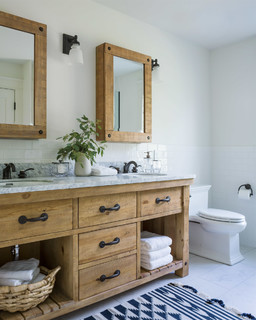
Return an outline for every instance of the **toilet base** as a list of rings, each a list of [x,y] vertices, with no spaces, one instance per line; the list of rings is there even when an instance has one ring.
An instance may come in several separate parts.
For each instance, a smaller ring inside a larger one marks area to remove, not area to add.
[[[235,234],[222,234],[205,231],[200,224],[196,222],[190,221],[189,224],[190,231],[189,232],[190,249],[190,253],[213,260],[229,265],[233,265],[243,260],[244,258],[240,252],[239,233]]]

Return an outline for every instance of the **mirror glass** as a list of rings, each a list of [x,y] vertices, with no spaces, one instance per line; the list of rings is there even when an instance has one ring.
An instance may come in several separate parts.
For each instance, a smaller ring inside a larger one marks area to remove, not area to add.
[[[144,64],[115,56],[113,58],[114,86],[114,95],[113,99],[114,103],[114,113],[113,117],[114,125],[114,131],[133,132],[144,132]]]
[[[1,41],[0,52],[0,123],[5,124],[11,124],[34,125],[34,35],[30,33],[12,29],[6,27],[0,26],[0,37]]]

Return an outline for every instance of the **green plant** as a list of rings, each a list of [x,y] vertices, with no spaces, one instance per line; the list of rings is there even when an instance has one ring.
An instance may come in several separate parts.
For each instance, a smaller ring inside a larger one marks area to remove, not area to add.
[[[100,120],[96,120],[96,124],[95,122],[89,120],[84,114],[81,118],[77,118],[81,132],[79,132],[72,130],[72,132],[56,139],[61,139],[68,144],[64,147],[59,149],[57,153],[57,159],[62,160],[66,157],[73,160],[78,161],[81,154],[84,154],[87,159],[90,160],[91,164],[95,163],[95,159],[97,154],[103,156],[105,146],[103,145],[106,141],[102,141],[98,143],[91,137],[95,135],[98,136],[96,128],[102,129],[99,124]]]

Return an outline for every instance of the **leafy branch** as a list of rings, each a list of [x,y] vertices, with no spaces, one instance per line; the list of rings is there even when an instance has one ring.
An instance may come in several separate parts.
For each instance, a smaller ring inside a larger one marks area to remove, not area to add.
[[[81,119],[77,118],[81,132],[79,132],[72,130],[72,132],[56,139],[61,139],[68,144],[64,147],[59,149],[57,153],[57,159],[62,160],[67,157],[68,158],[77,161],[80,155],[84,154],[87,159],[90,160],[91,164],[95,163],[95,159],[97,155],[103,155],[105,149],[104,145],[105,141],[101,141],[99,144],[91,137],[95,135],[97,136],[100,135],[96,132],[96,128],[101,129],[101,127],[99,124],[100,120],[96,120],[96,122],[91,121],[84,115],[80,118]]]

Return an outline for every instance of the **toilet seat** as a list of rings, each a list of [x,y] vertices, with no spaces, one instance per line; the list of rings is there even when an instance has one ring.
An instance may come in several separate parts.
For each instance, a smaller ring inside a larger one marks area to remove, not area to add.
[[[208,209],[200,210],[199,209],[198,216],[205,219],[207,219],[221,222],[234,223],[238,223],[245,222],[245,217],[241,214],[238,213],[225,210],[209,208]]]

